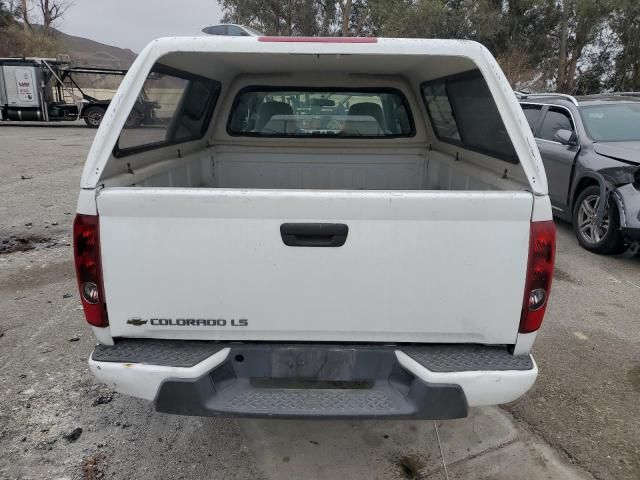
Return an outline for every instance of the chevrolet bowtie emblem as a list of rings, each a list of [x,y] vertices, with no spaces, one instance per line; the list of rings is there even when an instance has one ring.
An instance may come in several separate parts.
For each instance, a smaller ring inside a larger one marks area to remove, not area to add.
[[[139,318],[132,318],[127,321],[127,325],[128,324],[136,326],[139,326],[147,324],[148,320],[143,320]]]

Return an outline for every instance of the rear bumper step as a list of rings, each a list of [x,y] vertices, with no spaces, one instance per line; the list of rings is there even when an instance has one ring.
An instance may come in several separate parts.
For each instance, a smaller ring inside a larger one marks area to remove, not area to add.
[[[135,363],[174,367],[192,367],[213,355],[224,348],[224,345],[217,342],[205,341],[138,339],[120,339],[113,346],[101,345],[96,345],[91,358],[96,361],[103,362]]]
[[[359,418],[393,417],[428,419],[446,419],[466,417],[469,406],[504,403],[519,397],[534,383],[538,369],[530,356],[512,356],[505,348],[465,345],[389,346],[295,344],[254,344],[149,340],[119,340],[113,347],[97,346],[90,360],[90,367],[99,380],[112,384],[119,392],[154,401],[157,411],[177,414],[207,416],[216,415],[229,416]]]

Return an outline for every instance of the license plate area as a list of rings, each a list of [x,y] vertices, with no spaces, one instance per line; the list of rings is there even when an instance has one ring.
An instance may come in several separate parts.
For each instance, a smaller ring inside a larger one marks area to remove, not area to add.
[[[271,379],[281,381],[287,379],[300,381],[327,382],[353,382],[356,362],[356,350],[352,348],[330,348],[284,347],[272,349],[270,353],[270,363]]]

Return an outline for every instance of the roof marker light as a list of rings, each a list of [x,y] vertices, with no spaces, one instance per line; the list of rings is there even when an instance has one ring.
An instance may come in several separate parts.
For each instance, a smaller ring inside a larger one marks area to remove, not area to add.
[[[286,43],[377,43],[377,37],[316,37],[302,36],[298,37],[278,36],[260,36],[257,41],[263,42]]]

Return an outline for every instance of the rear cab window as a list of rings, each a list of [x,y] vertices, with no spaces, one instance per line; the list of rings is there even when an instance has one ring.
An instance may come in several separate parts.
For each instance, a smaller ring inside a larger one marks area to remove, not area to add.
[[[491,93],[480,71],[474,70],[422,83],[422,95],[436,136],[439,140],[456,145],[512,163],[518,163],[518,158]]]
[[[382,138],[409,137],[415,134],[414,122],[406,99],[402,93],[393,89],[330,89],[255,87],[248,87],[238,93],[233,103],[227,125],[227,133],[232,136],[285,137],[313,137],[350,138],[361,137]]]
[[[220,84],[216,81],[157,64],[149,74],[120,134],[113,155],[120,157],[166,146],[201,139],[205,134],[220,91]]]

